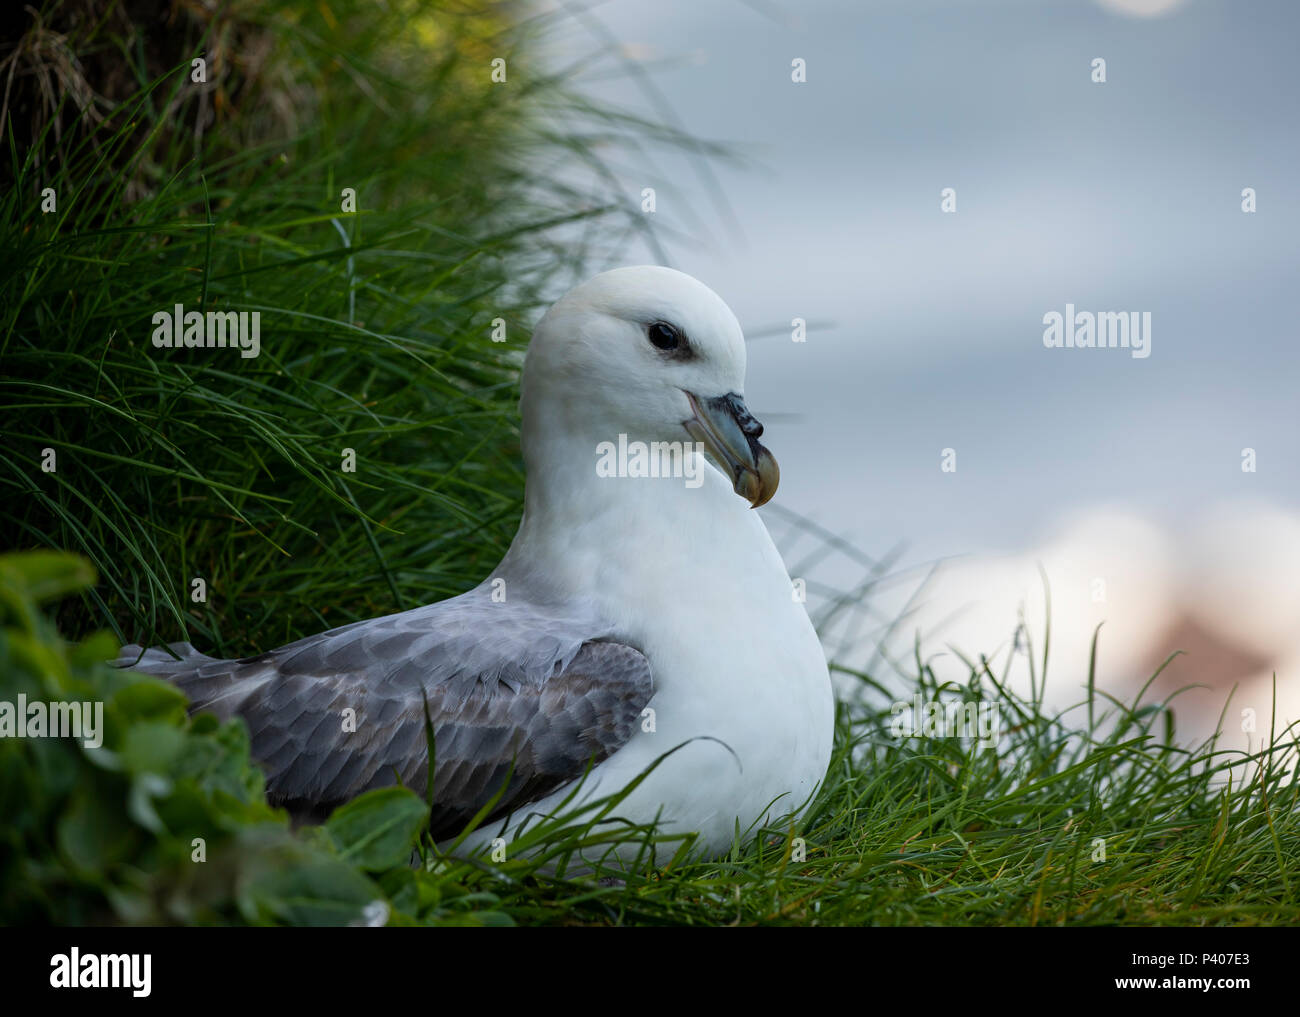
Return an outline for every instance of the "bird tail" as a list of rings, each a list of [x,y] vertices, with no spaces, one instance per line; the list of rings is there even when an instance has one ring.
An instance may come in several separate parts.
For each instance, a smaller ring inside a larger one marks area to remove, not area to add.
[[[225,663],[218,659],[198,652],[190,643],[170,643],[167,648],[156,647],[145,649],[135,644],[124,646],[114,663],[116,667],[164,678],[176,685],[191,699],[194,708],[206,706],[226,692],[232,677],[228,669],[204,666]]]
[[[167,648],[156,647],[145,649],[135,644],[124,646],[113,666],[142,673],[169,678],[183,674],[216,659],[197,652],[191,644],[182,642],[169,644]]]

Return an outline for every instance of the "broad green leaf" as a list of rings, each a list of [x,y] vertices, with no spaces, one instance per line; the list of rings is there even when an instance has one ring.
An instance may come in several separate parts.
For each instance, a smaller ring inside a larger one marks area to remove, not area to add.
[[[428,816],[427,806],[410,790],[399,786],[371,791],[337,809],[327,821],[325,828],[342,858],[368,870],[378,870],[405,863]]]

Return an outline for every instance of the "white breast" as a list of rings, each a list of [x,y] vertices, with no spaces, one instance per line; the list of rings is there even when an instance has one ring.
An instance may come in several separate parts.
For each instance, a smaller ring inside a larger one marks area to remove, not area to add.
[[[661,755],[682,744],[616,811],[633,822],[650,822],[659,814],[661,830],[700,833],[702,848],[712,855],[729,849],[738,820],[743,833],[752,824],[773,821],[805,805],[824,778],[830,757],[833,731],[833,696],[824,654],[803,605],[792,596],[792,583],[763,523],[714,469],[707,469],[705,486],[689,491],[673,480],[628,480],[617,511],[602,512],[583,527],[580,544],[570,543],[552,561],[531,563],[574,591],[591,596],[617,625],[620,636],[646,653],[656,679],[653,713],[628,743],[595,769],[583,787],[582,800],[605,795],[626,785]],[[546,813],[565,799],[570,787],[537,803],[533,811]],[[466,847],[509,833],[497,824],[472,838]],[[557,547],[554,541],[537,541],[537,547]]]

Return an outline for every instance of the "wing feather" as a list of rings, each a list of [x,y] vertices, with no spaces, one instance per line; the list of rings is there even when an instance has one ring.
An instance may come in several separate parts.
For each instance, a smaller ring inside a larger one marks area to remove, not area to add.
[[[171,678],[191,697],[193,710],[208,709],[225,718],[238,715],[248,724],[253,755],[266,770],[269,799],[303,818],[319,819],[361,792],[400,781],[423,795],[427,778],[424,702],[432,719],[436,759],[431,830],[438,840],[454,835],[510,780],[490,819],[497,819],[556,790],[617,750],[631,737],[654,690],[649,663],[637,649],[613,639],[607,626],[587,610],[521,602],[498,603],[481,587],[453,600],[336,629],[252,658],[226,661],[203,656],[182,643],[171,648],[180,661],[161,651],[126,647],[118,664]]]

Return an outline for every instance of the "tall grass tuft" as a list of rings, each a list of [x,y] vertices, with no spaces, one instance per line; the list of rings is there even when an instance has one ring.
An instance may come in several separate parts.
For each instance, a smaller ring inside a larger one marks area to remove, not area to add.
[[[105,624],[128,641],[191,640],[217,654],[244,655],[355,618],[406,608],[464,590],[502,554],[517,522],[523,480],[517,451],[517,372],[530,321],[561,278],[608,251],[599,238],[641,226],[612,172],[579,187],[556,167],[599,160],[583,139],[599,132],[606,148],[631,135],[633,122],[572,98],[565,76],[536,67],[532,56],[546,22],[509,23],[504,8],[421,2],[285,2],[229,5],[203,16],[178,11],[172,33],[127,19],[119,4],[51,5],[8,57],[21,86],[27,74],[56,81],[112,66],[112,77],[58,90],[17,88],[6,111],[4,163],[14,182],[0,197],[0,531],[4,548],[57,547],[83,553],[103,581],[63,609],[59,623],[74,634]],[[187,310],[260,312],[260,356],[219,349],[156,349],[153,316],[178,305]],[[491,80],[496,59],[505,60],[505,82]],[[70,34],[51,44],[59,16]],[[355,192],[355,211],[343,211],[347,188]],[[206,601],[195,601],[195,579],[206,585]]]

